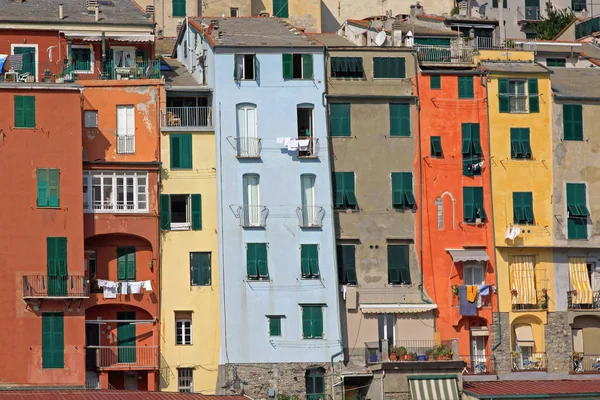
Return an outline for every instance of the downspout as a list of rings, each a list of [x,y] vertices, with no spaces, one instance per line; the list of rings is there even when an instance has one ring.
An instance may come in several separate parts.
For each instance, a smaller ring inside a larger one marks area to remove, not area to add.
[[[385,373],[385,369],[382,370],[381,385],[381,400],[384,400],[385,396],[384,395],[384,383]]]
[[[161,129],[161,117],[160,112],[161,104],[161,86],[158,86],[158,102],[157,115],[158,139],[157,148],[158,146],[158,156],[159,164],[157,180],[157,203],[159,212],[157,218],[157,229],[158,247],[156,267],[157,269],[157,286],[159,291],[158,298],[159,309],[157,326],[158,334],[158,341],[157,345],[158,349],[158,358],[159,356],[158,364],[160,365],[162,334],[161,330],[162,326],[162,309],[163,311],[162,302],[162,262],[161,264],[162,256],[160,215],[161,181],[162,162],[160,162],[161,158],[161,138],[162,134]],[[160,375],[159,378],[158,386],[160,391]]]
[[[498,270],[496,250],[496,237],[493,228],[494,220],[494,212],[492,190],[493,190],[492,179],[492,172],[491,163],[489,163],[489,182],[491,213],[492,228],[493,250],[494,265],[496,282],[495,281],[496,289],[496,298],[498,310],[499,310],[499,291],[497,290],[498,280]],[[490,117],[489,119],[490,112],[489,101],[486,101],[487,117],[488,143],[488,155],[491,155],[491,145],[490,122]],[[501,325],[499,320],[497,324],[498,334],[498,343],[492,347],[491,352],[495,351],[502,343],[501,330]],[[489,99],[488,85],[486,79],[485,89],[486,87],[486,99]],[[483,77],[488,75],[481,74],[480,79],[482,86],[484,81]],[[499,317],[499,311],[497,311]]]

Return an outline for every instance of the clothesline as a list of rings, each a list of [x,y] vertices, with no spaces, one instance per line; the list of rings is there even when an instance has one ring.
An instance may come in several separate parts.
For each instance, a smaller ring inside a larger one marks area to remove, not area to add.
[[[287,147],[288,151],[294,151],[298,150],[303,151],[307,151],[311,139],[299,139],[287,137],[277,137],[277,144],[281,144],[285,147]]]
[[[151,280],[139,281],[122,281],[124,282],[97,279],[97,283],[99,287],[103,288],[103,295],[105,299],[109,299],[116,298],[117,292],[123,295],[132,294],[140,294],[142,286],[146,292],[152,291]]]

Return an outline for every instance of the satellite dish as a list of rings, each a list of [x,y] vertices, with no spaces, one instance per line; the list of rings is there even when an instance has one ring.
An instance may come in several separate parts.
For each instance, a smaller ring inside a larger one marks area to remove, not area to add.
[[[378,33],[375,39],[375,42],[377,46],[381,46],[385,43],[386,39],[386,35],[385,31],[382,31]]]

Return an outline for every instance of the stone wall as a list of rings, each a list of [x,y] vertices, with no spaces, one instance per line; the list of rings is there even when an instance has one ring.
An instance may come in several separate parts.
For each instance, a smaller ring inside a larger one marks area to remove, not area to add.
[[[331,379],[333,374],[335,383],[340,382],[339,367],[334,371],[329,363],[268,363],[263,364],[228,364],[219,366],[217,389],[217,395],[246,395],[255,400],[267,400],[274,397],[269,397],[269,389],[273,388],[276,395],[296,396],[300,399],[305,399],[306,393],[305,371],[310,368],[323,368],[325,372],[325,393],[331,396]],[[335,399],[341,399],[340,385],[337,385]]]
[[[555,312],[553,313],[548,313],[548,321],[545,330],[545,344],[547,360],[548,373],[568,373],[570,369],[570,363],[572,351],[571,341],[571,328],[568,322],[568,312]]]
[[[494,355],[496,362],[496,370],[498,375],[507,374],[511,372],[511,359],[510,334],[509,313],[502,313],[498,312],[493,314],[492,337],[493,339],[491,344],[493,348],[496,344],[500,343],[498,347],[494,350]]]

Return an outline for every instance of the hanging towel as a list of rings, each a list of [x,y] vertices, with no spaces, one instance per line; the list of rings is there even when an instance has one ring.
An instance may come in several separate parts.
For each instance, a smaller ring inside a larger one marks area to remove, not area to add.
[[[152,291],[151,281],[149,280],[145,280],[147,281],[143,281],[143,288],[147,291]]]
[[[486,284],[481,284],[483,285],[479,285],[478,290],[480,295],[483,296],[488,296],[490,293],[490,285]]]
[[[131,294],[140,294],[143,283],[144,282],[129,282],[128,284]]]
[[[121,282],[121,294],[123,295],[127,295],[128,293],[128,282]]]
[[[278,144],[282,144],[282,146],[285,142],[285,138],[283,137],[277,137],[276,141],[277,143]]]
[[[476,299],[478,292],[478,287],[474,285],[470,285],[468,286],[467,287],[467,300],[471,303],[473,303]]]
[[[506,231],[505,234],[505,240],[513,240],[512,235],[511,237],[512,227],[510,226],[508,226]]]
[[[309,143],[310,141],[306,139],[304,139],[298,141],[298,149],[301,151],[305,151],[308,149]]]
[[[460,315],[467,316],[477,316],[476,304],[467,300],[467,286],[459,286],[459,307]]]
[[[291,137],[287,145],[288,151],[294,151],[298,149],[298,140]]]
[[[478,309],[482,307],[482,302],[481,293],[478,293],[476,297],[476,306]]]
[[[117,283],[112,281],[97,279],[97,283],[99,287],[103,288],[103,297],[106,299],[111,299],[116,298],[117,292]]]

